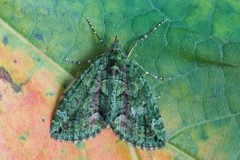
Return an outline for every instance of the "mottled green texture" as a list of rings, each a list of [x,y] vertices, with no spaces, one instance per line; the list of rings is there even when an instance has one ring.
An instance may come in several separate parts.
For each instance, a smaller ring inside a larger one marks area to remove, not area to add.
[[[51,126],[51,136],[56,139],[70,141],[79,141],[94,136],[101,131],[101,129],[109,125],[120,138],[124,140],[142,148],[149,149],[159,148],[163,146],[166,139],[166,136],[161,117],[158,110],[153,94],[146,80],[145,73],[136,62],[129,60],[123,51],[117,39],[116,39],[111,48],[104,54],[88,67],[80,77],[70,85],[60,102]]]
[[[239,138],[240,130],[240,83],[239,79],[240,71],[240,5],[239,1],[213,0],[206,1],[200,0],[184,0],[180,1],[156,0],[108,1],[104,0],[60,1],[39,1],[27,0],[23,1],[9,0],[2,0],[0,4],[0,18],[12,28],[56,63],[74,76],[82,74],[83,69],[89,65],[73,65],[68,63],[63,59],[68,58],[82,61],[90,59],[103,52],[103,48],[94,37],[86,23],[86,17],[90,18],[100,36],[109,44],[113,41],[113,36],[118,35],[124,48],[128,49],[127,44],[132,44],[133,40],[147,31],[154,25],[164,18],[169,18],[169,23],[163,26],[142,43],[135,48],[129,59],[134,59],[149,72],[155,75],[170,76],[174,78],[170,81],[160,82],[150,78],[146,78],[150,85],[161,98],[157,100],[167,134],[166,146],[176,155],[176,159],[190,160],[194,159],[215,160],[240,160],[239,154],[240,142]],[[11,45],[15,39],[8,35],[1,27],[0,32],[8,38],[0,38],[6,46]],[[38,40],[35,33],[41,34],[43,39]]]

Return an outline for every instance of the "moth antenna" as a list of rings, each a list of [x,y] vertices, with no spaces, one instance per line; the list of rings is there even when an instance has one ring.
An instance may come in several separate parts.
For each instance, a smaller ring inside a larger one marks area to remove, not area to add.
[[[148,38],[148,36],[163,24],[169,20],[167,18],[165,19],[156,25],[152,28],[146,33],[145,34],[140,36],[134,43],[128,54],[128,58],[130,56],[133,50],[140,41],[143,41]]]
[[[97,33],[95,29],[93,27],[91,22],[89,18],[86,18],[88,24],[90,28],[97,37],[102,45],[106,47],[106,45],[103,40],[101,37],[100,39],[100,37]]]

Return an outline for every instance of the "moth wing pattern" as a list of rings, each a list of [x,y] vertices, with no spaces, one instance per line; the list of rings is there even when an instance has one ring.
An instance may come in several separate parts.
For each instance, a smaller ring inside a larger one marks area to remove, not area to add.
[[[77,79],[69,86],[60,100],[54,117],[51,124],[50,131],[51,137],[58,140],[65,141],[78,142],[88,138],[93,137],[99,133],[102,129],[106,127],[104,120],[99,111],[100,104],[99,100],[101,95],[100,96],[100,92],[101,74],[101,70],[103,70],[107,60],[103,57],[98,59],[87,68],[81,76]]]
[[[142,69],[137,65],[127,59],[123,60],[123,68],[118,72],[125,72],[126,77],[120,78],[124,84],[125,88],[123,89],[121,94],[116,97],[116,103],[121,105],[117,105],[111,106],[112,110],[110,118],[111,126],[116,135],[117,135],[123,140],[141,148],[146,149],[154,149],[161,148],[164,144],[166,140],[166,136],[162,120],[158,109],[156,105],[156,101],[154,96],[151,92],[151,90],[148,83],[147,83],[145,75]]]

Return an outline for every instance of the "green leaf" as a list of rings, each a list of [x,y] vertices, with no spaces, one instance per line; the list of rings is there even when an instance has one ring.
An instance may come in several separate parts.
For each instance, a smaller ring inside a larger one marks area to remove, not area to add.
[[[163,19],[168,17],[169,21],[148,37],[148,39],[138,44],[133,51],[130,57],[142,65],[144,69],[152,74],[159,76],[172,77],[170,81],[160,81],[149,77],[148,79],[155,91],[155,96],[162,96],[158,101],[159,107],[168,136],[168,140],[166,145],[167,151],[175,153],[170,159],[188,159],[235,160],[239,159],[240,137],[240,53],[240,3],[236,1],[213,0],[205,1],[197,0],[185,1],[163,1],[153,0],[113,1],[97,0],[89,1],[85,0],[77,1],[35,1],[31,0],[23,1],[6,0],[0,2],[0,17],[2,21],[22,36],[20,40],[26,40],[41,51],[49,58],[55,63],[75,77],[79,75],[89,64],[85,64],[76,66],[65,61],[65,58],[84,61],[91,59],[107,50],[98,41],[87,24],[85,17],[89,17],[98,33],[106,42],[109,47],[117,34],[121,43],[127,51],[137,38]],[[6,39],[2,39],[2,43],[6,43]]]

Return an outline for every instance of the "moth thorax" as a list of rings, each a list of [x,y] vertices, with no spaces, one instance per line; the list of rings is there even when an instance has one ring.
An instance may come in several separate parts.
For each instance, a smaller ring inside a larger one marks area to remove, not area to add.
[[[115,66],[113,65],[117,66],[120,65],[120,64],[124,57],[123,58],[122,54],[117,51],[116,51],[112,53],[109,58],[109,62],[110,66]]]

